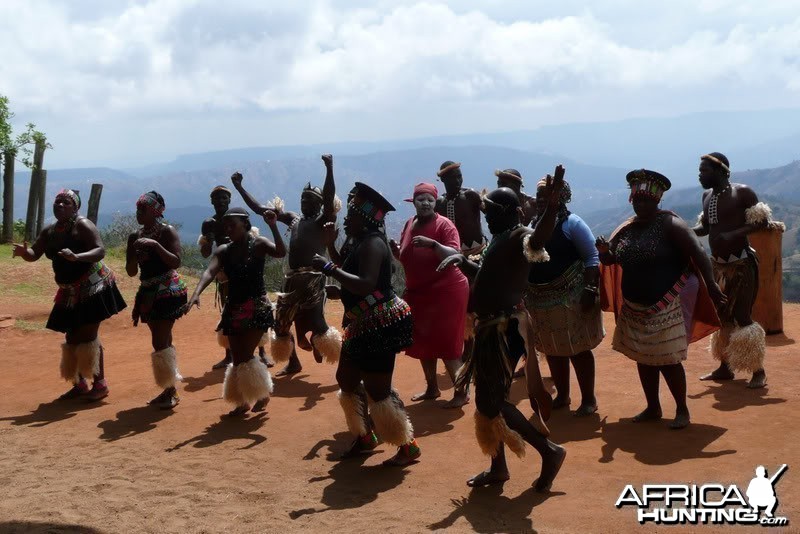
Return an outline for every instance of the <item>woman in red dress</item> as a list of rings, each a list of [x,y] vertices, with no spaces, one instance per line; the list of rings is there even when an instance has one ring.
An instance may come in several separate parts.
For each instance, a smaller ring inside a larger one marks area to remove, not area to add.
[[[420,183],[415,187],[413,197],[406,201],[413,202],[417,214],[405,223],[399,246],[394,242],[393,251],[404,267],[406,280],[406,290],[403,297],[411,308],[413,320],[413,345],[406,350],[406,354],[420,360],[427,385],[426,390],[412,397],[413,401],[438,398],[441,394],[437,384],[436,373],[437,359],[442,359],[450,378],[454,381],[461,363],[464,341],[464,331],[469,293],[469,282],[458,268],[450,268],[438,273],[437,268],[444,257],[459,253],[460,243],[458,231],[452,222],[434,211],[438,192],[434,184]],[[461,407],[469,401],[467,389],[456,389],[453,398],[444,407]]]

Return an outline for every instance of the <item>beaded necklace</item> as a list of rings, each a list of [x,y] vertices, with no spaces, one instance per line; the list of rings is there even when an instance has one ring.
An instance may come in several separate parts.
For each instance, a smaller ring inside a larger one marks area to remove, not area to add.
[[[157,239],[163,229],[165,225],[162,223],[157,223],[149,229],[143,227],[140,232],[140,236],[143,238]]]
[[[68,233],[72,230],[77,219],[77,214],[71,216],[67,221],[62,222],[56,222],[53,228],[55,232],[60,233]]]
[[[455,223],[455,199],[446,198],[446,216],[451,222]]]
[[[732,188],[729,182],[726,187],[719,191],[712,194],[709,204],[708,213],[708,220],[709,224],[714,225],[719,223],[718,215],[718,200],[721,195]]]

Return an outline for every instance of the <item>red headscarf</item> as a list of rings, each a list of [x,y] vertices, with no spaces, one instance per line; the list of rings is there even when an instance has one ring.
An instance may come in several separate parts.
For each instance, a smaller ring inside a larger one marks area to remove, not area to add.
[[[434,199],[438,199],[438,190],[434,184],[422,182],[417,184],[414,188],[412,197],[404,200],[407,202],[413,202],[418,195],[426,193],[432,195]]]

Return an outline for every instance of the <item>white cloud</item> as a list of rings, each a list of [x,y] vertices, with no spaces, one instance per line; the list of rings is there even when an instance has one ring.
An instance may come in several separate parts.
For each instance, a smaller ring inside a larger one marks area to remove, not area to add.
[[[625,109],[626,99],[645,101],[650,93],[663,103],[674,92],[673,114],[692,110],[684,97],[691,93],[704,102],[724,85],[727,103],[744,108],[763,107],[766,94],[771,105],[798,105],[800,84],[800,15],[793,0],[763,2],[711,0],[659,3],[615,0],[594,4],[569,0],[557,4],[542,1],[360,2],[305,0],[291,3],[232,1],[228,2],[161,0],[116,3],[7,0],[0,4],[1,87],[22,121],[27,113],[60,124],[91,121],[193,120],[214,117],[222,121],[232,114],[295,115],[298,130],[313,126],[308,113],[390,113],[399,108],[424,122],[432,107],[443,106],[467,115],[473,110],[488,109],[512,119],[519,110],[549,110],[552,117],[596,104],[605,111]],[[471,129],[480,130],[486,118],[477,114]]]

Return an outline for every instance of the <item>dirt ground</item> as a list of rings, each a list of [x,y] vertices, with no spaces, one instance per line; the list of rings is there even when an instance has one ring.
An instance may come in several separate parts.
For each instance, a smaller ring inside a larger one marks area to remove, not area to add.
[[[0,320],[0,377],[4,393],[0,401],[0,532],[355,532],[372,531],[395,532],[625,532],[654,530],[637,524],[634,509],[613,506],[626,484],[718,482],[746,488],[758,464],[772,471],[782,464],[790,466],[775,488],[780,502],[777,513],[790,519],[789,526],[775,531],[796,531],[800,525],[800,486],[799,463],[797,337],[800,333],[800,305],[785,305],[785,335],[768,337],[768,389],[746,390],[744,376],[725,384],[699,382],[697,377],[714,366],[703,341],[692,347],[686,367],[693,425],[683,431],[669,431],[663,422],[632,424],[627,420],[644,405],[634,363],[610,350],[610,334],[596,352],[598,416],[578,420],[565,411],[556,411],[550,423],[554,440],[568,448],[567,459],[550,495],[535,494],[530,487],[540,468],[538,456],[530,447],[525,459],[509,458],[512,479],[502,487],[469,490],[464,480],[488,466],[473,437],[472,403],[462,411],[440,408],[453,391],[442,373],[443,400],[415,403],[407,400],[424,385],[418,363],[404,356],[399,358],[394,384],[406,402],[422,449],[421,462],[404,469],[383,468],[379,463],[395,451],[382,444],[377,455],[337,463],[334,459],[350,442],[336,396],[333,366],[315,364],[309,353],[301,353],[304,371],[290,378],[278,379],[267,412],[240,420],[219,419],[229,408],[221,398],[222,372],[209,369],[221,357],[213,332],[217,317],[209,294],[200,310],[179,321],[174,331],[183,381],[180,406],[172,412],[155,410],[144,403],[158,393],[151,377],[148,330],[132,326],[127,312],[104,323],[101,332],[111,395],[101,403],[53,402],[67,387],[58,377],[60,335],[40,328],[49,310],[49,299],[25,296],[25,288],[0,288],[0,316],[13,315],[17,326]],[[747,527],[698,526],[668,529],[673,532],[749,531]],[[5,263],[1,266],[17,284],[32,271]],[[522,382],[516,382],[512,395],[529,414]],[[36,265],[45,293],[53,286],[45,265]],[[672,416],[674,403],[662,384],[664,414]],[[342,313],[338,302],[327,309],[331,322],[338,323]],[[578,389],[573,377],[573,409],[578,405]],[[606,331],[613,332],[613,318],[606,316]],[[129,296],[134,282],[125,281],[124,289]]]

